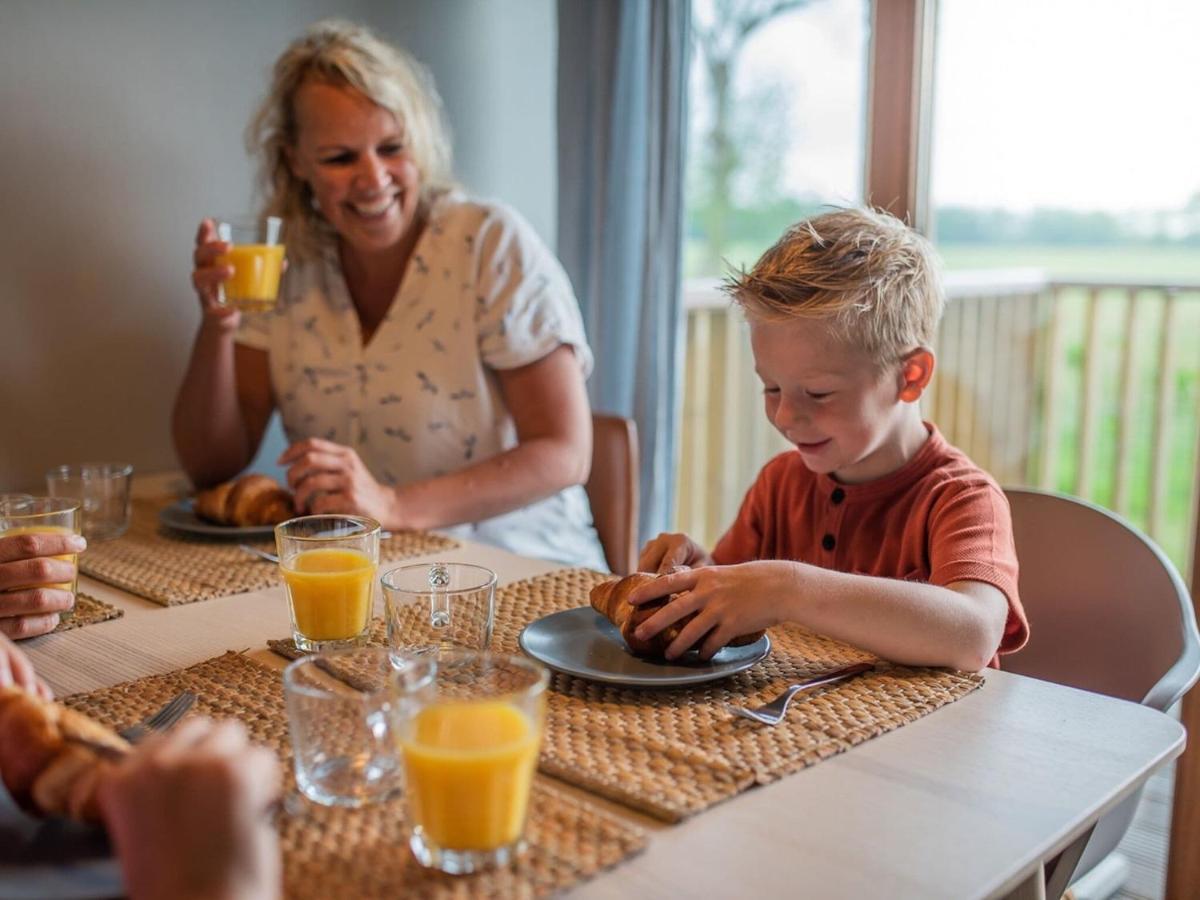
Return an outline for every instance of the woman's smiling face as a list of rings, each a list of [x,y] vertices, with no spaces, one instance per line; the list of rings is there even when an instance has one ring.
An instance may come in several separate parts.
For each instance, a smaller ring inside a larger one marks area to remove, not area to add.
[[[293,102],[297,126],[296,140],[288,156],[293,174],[308,184],[322,214],[349,249],[368,254],[396,248],[417,222],[421,183],[420,173],[406,150],[403,129],[394,114],[351,88],[308,80],[298,89]]]

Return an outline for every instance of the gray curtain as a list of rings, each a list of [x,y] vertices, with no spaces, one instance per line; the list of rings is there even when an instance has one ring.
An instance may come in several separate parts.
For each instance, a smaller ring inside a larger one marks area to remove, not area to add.
[[[558,253],[578,293],[597,365],[588,388],[594,410],[634,417],[639,429],[641,449],[641,535],[643,539],[667,527],[674,490],[682,340],[680,271],[690,0],[558,0]]]

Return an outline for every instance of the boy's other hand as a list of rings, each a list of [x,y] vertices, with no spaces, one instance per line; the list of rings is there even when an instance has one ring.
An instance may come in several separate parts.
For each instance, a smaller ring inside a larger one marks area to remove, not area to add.
[[[713,561],[703,548],[684,533],[660,533],[657,537],[648,542],[641,551],[638,562],[637,570],[642,572],[659,573],[669,573],[680,567],[712,566]]]
[[[674,598],[640,625],[635,635],[640,639],[648,639],[670,625],[696,613],[666,650],[666,658],[674,660],[696,645],[701,658],[708,659],[737,636],[767,628],[785,619],[786,599],[799,591],[800,566],[786,561],[757,561],[742,564],[685,569],[663,575],[639,587],[630,595],[629,602],[638,605],[675,594]]]

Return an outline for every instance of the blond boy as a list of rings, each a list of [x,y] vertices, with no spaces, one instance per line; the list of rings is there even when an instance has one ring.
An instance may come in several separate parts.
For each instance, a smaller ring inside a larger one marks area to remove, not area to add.
[[[1025,643],[1029,631],[1017,592],[1017,565],[1008,503],[997,484],[920,417],[918,402],[934,373],[935,357],[931,347],[944,302],[934,254],[926,240],[889,214],[844,208],[798,223],[727,289],[747,315],[757,374],[762,382],[767,418],[795,447],[768,462],[749,491],[735,521],[710,554],[684,534],[662,534],[644,546],[638,568],[664,573],[633,596],[635,604],[676,593],[677,597],[644,623],[638,634],[649,636],[692,612],[698,613],[669,647],[668,656],[677,656],[695,645],[706,658],[737,635],[790,620],[899,663],[978,670]]]

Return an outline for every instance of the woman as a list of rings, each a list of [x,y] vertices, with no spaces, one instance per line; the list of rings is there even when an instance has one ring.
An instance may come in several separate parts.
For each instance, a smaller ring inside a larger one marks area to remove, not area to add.
[[[471,201],[454,190],[438,97],[420,65],[361,27],[323,21],[290,46],[276,63],[272,88],[249,133],[261,156],[269,194],[265,213],[283,218],[290,266],[276,311],[245,317],[219,303],[219,284],[233,273],[216,260],[226,248],[207,219],[198,231],[193,280],[204,314],[175,410],[173,434],[184,467],[199,486],[228,479],[250,463],[273,409],[279,408],[291,444],[280,458],[300,508],[312,513],[343,512],[369,515],[390,528],[438,528],[492,543],[518,553],[605,568],[584,491],[591,455],[590,413],[583,384],[592,364],[575,298],[563,270],[524,220],[504,206]]]

